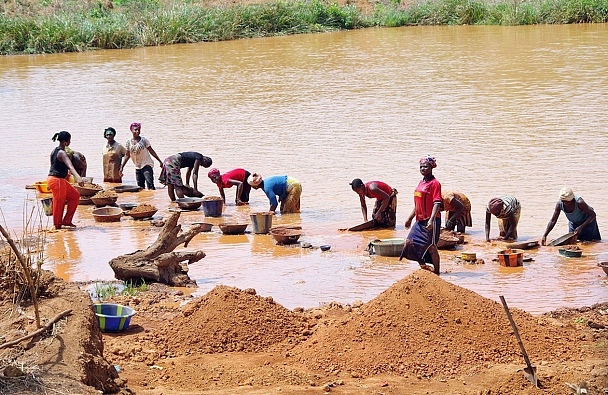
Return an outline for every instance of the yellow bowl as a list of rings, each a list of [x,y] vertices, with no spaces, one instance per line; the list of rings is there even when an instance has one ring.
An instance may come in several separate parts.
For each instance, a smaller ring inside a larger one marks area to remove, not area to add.
[[[49,187],[48,186],[46,181],[38,181],[40,182],[36,182],[34,185],[37,191],[41,193],[51,193],[51,191]]]

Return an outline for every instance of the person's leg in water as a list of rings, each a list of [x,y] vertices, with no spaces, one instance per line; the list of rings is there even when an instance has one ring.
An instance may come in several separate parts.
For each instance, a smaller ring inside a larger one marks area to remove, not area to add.
[[[151,166],[145,166],[142,170],[142,171],[144,175],[145,181],[147,185],[147,189],[151,190],[155,190],[153,170]]]
[[[143,169],[136,169],[136,181],[138,186],[143,189],[145,188],[145,177],[143,171]]]

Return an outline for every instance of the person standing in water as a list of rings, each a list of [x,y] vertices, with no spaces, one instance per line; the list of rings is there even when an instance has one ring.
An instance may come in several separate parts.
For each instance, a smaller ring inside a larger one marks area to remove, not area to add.
[[[47,184],[52,193],[53,199],[53,205],[52,209],[54,229],[58,230],[62,228],[74,228],[73,219],[76,210],[79,203],[80,195],[78,191],[68,182],[68,172],[71,172],[75,180],[81,186],[83,183],[82,179],[74,167],[68,155],[65,150],[70,145],[71,139],[71,134],[66,131],[61,131],[52,137],[52,141],[59,141],[59,145],[54,149],[50,156],[50,168],[47,179]],[[67,201],[67,209],[64,217],[64,208]]]
[[[122,182],[121,171],[121,166],[122,160],[126,153],[126,149],[119,143],[115,139],[116,131],[113,127],[109,127],[104,130],[104,137],[107,141],[102,150],[103,158],[103,164],[104,182],[120,183]]]
[[[393,228],[396,226],[397,190],[385,183],[380,181],[370,181],[364,184],[361,179],[357,178],[350,183],[352,190],[359,194],[361,209],[363,216],[364,222],[368,222],[368,212],[365,198],[376,198],[372,214],[372,218],[376,226],[384,228]]]
[[[437,243],[440,235],[441,217],[441,209],[443,202],[441,191],[441,185],[432,173],[432,169],[437,166],[435,158],[431,156],[425,156],[419,160],[420,168],[420,172],[423,178],[419,183],[414,192],[414,208],[405,223],[405,228],[409,229],[412,224],[412,220],[416,217],[416,221],[412,227],[407,237],[403,250],[399,259],[405,258],[409,260],[417,261],[423,269],[430,270],[428,263],[432,264],[434,273],[439,275],[440,271],[440,258],[437,247]]]
[[[146,138],[140,135],[141,131],[141,123],[133,123],[129,126],[132,133],[132,138],[127,141],[125,145],[126,152],[120,170],[120,176],[122,179],[124,167],[131,157],[136,168],[136,180],[139,187],[143,188],[147,186],[148,190],[155,190],[154,182],[153,163],[152,156],[157,160],[162,168],[163,163]]]
[[[563,188],[559,194],[559,199],[555,206],[553,215],[547,226],[541,241],[542,246],[546,244],[546,239],[548,235],[554,227],[562,211],[563,211],[568,220],[569,232],[574,232],[577,236],[577,240],[586,241],[599,241],[601,238],[594,209],[585,202],[582,197],[574,195],[572,189],[568,188]]]

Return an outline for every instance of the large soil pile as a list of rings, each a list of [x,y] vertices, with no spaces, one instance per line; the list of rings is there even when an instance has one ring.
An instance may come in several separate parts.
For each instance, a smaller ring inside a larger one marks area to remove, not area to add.
[[[213,353],[231,351],[239,351],[256,352],[264,350],[271,346],[282,342],[297,343],[311,334],[310,328],[305,315],[295,313],[274,302],[270,297],[261,297],[255,294],[255,290],[242,290],[225,286],[218,286],[209,293],[187,305],[184,311],[161,329],[162,335],[156,337],[157,345],[166,345],[167,351],[174,355],[181,355],[193,353]]]
[[[257,296],[254,291],[221,286],[183,306],[178,305],[187,297],[155,287],[145,295],[119,298],[119,303],[135,305],[138,312],[133,318],[131,328],[124,333],[104,336],[109,350],[108,358],[121,367],[121,374],[138,393],[156,394],[207,393],[221,394],[246,393],[266,393],[273,387],[285,394],[301,394],[317,387],[317,391],[351,394],[422,394],[426,393],[449,394],[570,394],[565,382],[589,380],[595,391],[608,388],[608,370],[602,356],[607,343],[608,308],[599,306],[586,312],[592,318],[586,326],[578,314],[578,322],[566,317],[564,322],[549,316],[535,317],[514,308],[512,312],[532,361],[538,366],[542,389],[533,388],[519,371],[525,365],[502,305],[447,282],[427,271],[419,270],[395,284],[372,301],[355,306],[343,306],[333,303],[318,309],[290,311],[277,304],[269,297]]]
[[[368,376],[386,372],[402,374],[412,373],[420,377],[437,376],[451,378],[457,375],[474,372],[493,364],[522,363],[522,358],[508,320],[502,306],[473,292],[447,282],[428,272],[420,270],[397,283],[370,302],[362,306],[360,310],[327,327],[319,328],[311,340],[291,350],[295,357],[312,369],[336,371],[345,370],[356,376]],[[581,352],[578,334],[539,320],[524,312],[514,309],[512,313],[530,357],[534,360],[541,358],[559,361],[578,358]]]

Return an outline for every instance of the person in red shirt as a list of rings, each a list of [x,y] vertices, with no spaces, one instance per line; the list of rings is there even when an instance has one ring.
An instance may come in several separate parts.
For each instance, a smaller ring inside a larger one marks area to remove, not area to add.
[[[403,249],[400,258],[417,261],[423,269],[431,270],[425,263],[432,263],[434,273],[438,275],[440,271],[440,258],[437,247],[440,233],[441,217],[440,213],[443,202],[441,191],[441,185],[432,173],[432,169],[437,166],[435,158],[430,156],[426,156],[420,159],[420,172],[423,178],[415,189],[414,196],[414,209],[408,218],[405,223],[405,228],[409,229],[412,224],[412,220],[416,217],[416,222],[409,232]]]
[[[364,184],[361,179],[357,178],[350,183],[352,189],[359,195],[364,222],[368,222],[368,212],[365,198],[375,198],[376,200],[372,215],[374,221],[376,226],[386,228],[394,228],[396,224],[397,190],[391,187],[386,183],[378,181],[371,181]]]
[[[230,188],[233,186],[237,186],[235,203],[238,206],[249,204],[249,198],[251,187],[247,181],[251,173],[241,168],[238,168],[227,172],[222,175],[217,168],[213,168],[208,172],[208,176],[211,180],[211,181],[217,185],[221,196],[225,203],[225,197],[224,188]]]

